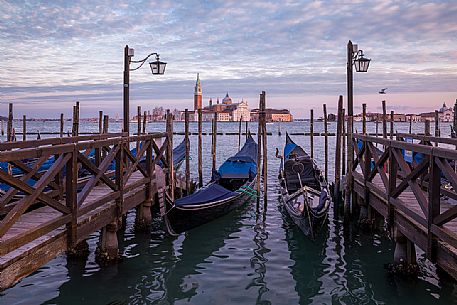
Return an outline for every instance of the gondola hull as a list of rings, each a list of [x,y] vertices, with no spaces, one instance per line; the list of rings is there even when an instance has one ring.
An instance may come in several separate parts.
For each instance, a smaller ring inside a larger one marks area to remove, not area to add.
[[[303,234],[307,236],[314,237],[315,233],[318,231],[325,221],[327,217],[321,217],[317,218],[311,213],[306,210],[301,212],[295,208],[296,204],[301,201],[300,200],[303,196],[303,192],[299,192],[289,195],[286,188],[282,187],[281,190],[281,202],[283,205],[284,209],[295,224],[299,227]]]
[[[294,143],[286,133],[286,143],[278,177],[280,182],[281,191],[280,196],[284,209],[293,221],[301,230],[306,235],[314,238],[327,218],[328,209],[331,203],[330,194],[327,183],[321,172],[314,161],[301,147]]]
[[[179,206],[173,206],[170,198],[166,194],[167,213],[165,217],[165,223],[170,234],[179,234],[223,216],[246,203],[253,198],[253,194],[248,192],[239,192],[238,195],[223,200],[211,202],[204,206],[193,207]],[[244,188],[253,189],[255,188],[255,179],[252,179],[252,181],[248,181],[244,184]]]

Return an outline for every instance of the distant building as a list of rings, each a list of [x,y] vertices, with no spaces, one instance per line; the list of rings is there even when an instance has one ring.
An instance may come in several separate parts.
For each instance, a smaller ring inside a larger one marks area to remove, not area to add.
[[[276,109],[268,108],[265,110],[266,114],[266,121],[269,122],[289,122],[293,121],[293,117],[289,110],[285,109]],[[251,112],[251,121],[258,121],[259,117],[259,109],[253,109]]]
[[[199,73],[198,72],[194,93],[194,111],[197,111],[198,109],[202,109],[202,90],[200,81],[199,77]]]
[[[250,121],[250,112],[247,101],[242,100],[241,102],[237,103],[233,103],[232,99],[227,92],[227,95],[223,98],[221,104],[218,98],[216,104],[214,104],[211,97],[208,103],[208,106],[205,106],[202,110],[202,121],[209,121],[214,117],[214,113],[218,113],[217,114],[218,121],[238,121],[242,118],[242,121]]]

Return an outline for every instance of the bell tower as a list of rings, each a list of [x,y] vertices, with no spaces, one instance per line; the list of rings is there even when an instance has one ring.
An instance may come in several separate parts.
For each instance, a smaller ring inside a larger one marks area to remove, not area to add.
[[[194,111],[199,110],[197,109],[202,109],[202,92],[201,85],[199,77],[199,73],[198,73],[195,87],[194,96]]]

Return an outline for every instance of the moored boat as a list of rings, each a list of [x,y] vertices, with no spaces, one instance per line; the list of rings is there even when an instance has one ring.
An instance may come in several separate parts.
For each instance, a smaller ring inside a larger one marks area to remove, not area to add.
[[[286,134],[286,141],[280,167],[279,178],[281,189],[281,201],[287,212],[298,227],[302,230],[304,234],[313,238],[326,220],[331,200],[327,182],[313,159],[298,145]]]
[[[222,216],[233,210],[249,200],[252,197],[256,195],[254,188],[255,184],[256,170],[257,143],[249,135],[242,149],[236,154],[225,161],[213,175],[212,181],[206,186],[198,190],[193,194],[177,199],[173,202],[166,194],[165,199],[167,207],[167,211],[164,217],[168,232],[172,235],[178,234]]]

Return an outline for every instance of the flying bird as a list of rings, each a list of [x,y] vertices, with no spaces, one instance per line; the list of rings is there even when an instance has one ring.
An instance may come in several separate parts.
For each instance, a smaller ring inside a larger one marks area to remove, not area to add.
[[[379,93],[380,94],[386,94],[385,90],[389,89],[388,88],[384,88],[380,90]]]

